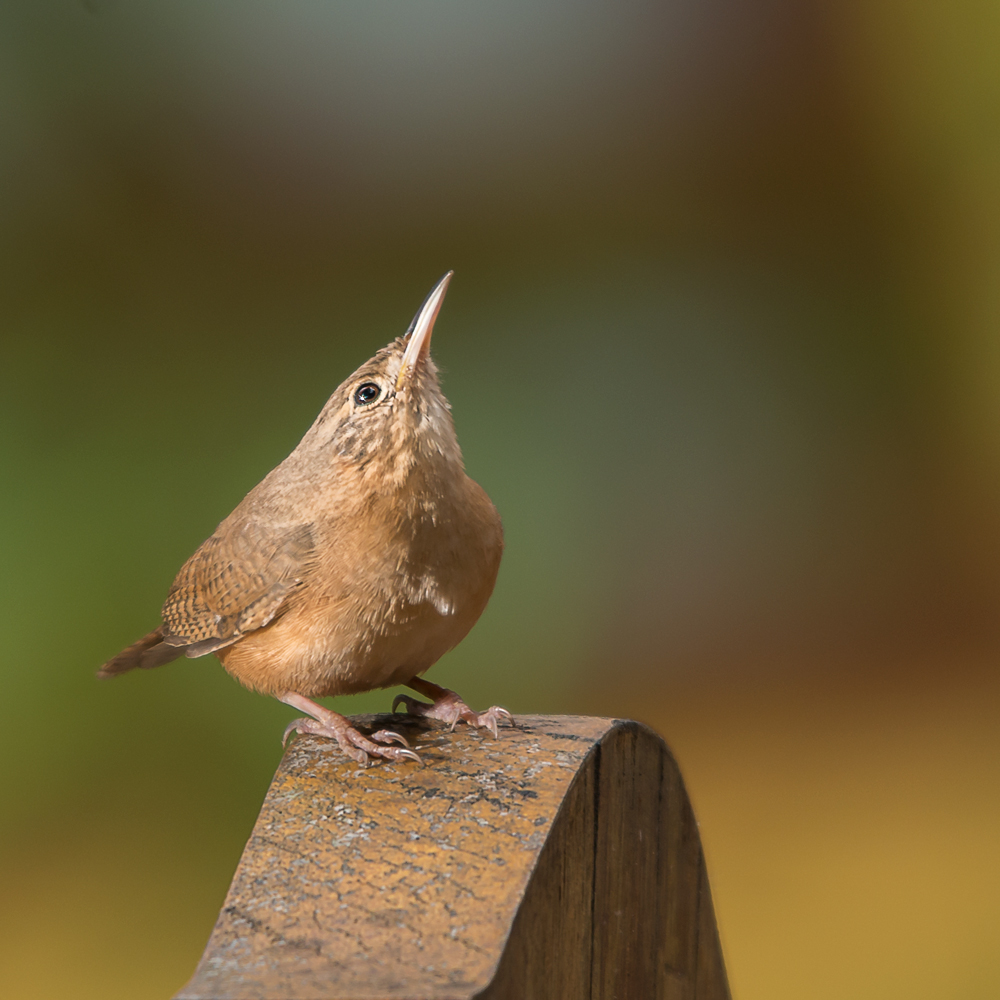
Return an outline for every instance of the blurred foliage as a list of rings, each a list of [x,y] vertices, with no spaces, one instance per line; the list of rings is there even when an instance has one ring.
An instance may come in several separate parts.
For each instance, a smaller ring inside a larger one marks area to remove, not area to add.
[[[177,567],[252,486],[289,451],[340,379],[403,329],[431,284],[449,266],[457,273],[434,340],[469,468],[503,513],[508,546],[495,597],[479,625],[430,675],[478,704],[641,717],[667,734],[687,774],[702,823],[730,973],[737,997],[980,998],[997,993],[997,679],[1000,518],[997,71],[998,14],[980,5],[712,0],[708,3],[346,2],[339,4],[10,0],[0,11],[0,625],[2,635],[0,981],[13,997],[159,997],[179,987],[198,958],[277,760],[287,708],[239,689],[210,657],[98,685],[95,667],[150,628]],[[391,691],[337,701],[348,712],[387,708]]]

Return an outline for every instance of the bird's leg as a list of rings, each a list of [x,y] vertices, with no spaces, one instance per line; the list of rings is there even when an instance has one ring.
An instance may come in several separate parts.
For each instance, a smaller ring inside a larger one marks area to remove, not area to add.
[[[380,730],[368,738],[351,725],[347,718],[295,692],[286,692],[277,699],[306,713],[312,718],[301,718],[293,721],[287,726],[283,736],[283,746],[292,730],[301,734],[311,734],[335,739],[345,754],[366,766],[370,757],[379,757],[394,761],[409,759],[422,763],[421,759],[410,747],[403,736],[388,730]],[[401,743],[403,748],[379,745],[392,742]]]
[[[444,688],[418,677],[406,683],[408,687],[431,699],[431,704],[424,703],[405,695],[397,695],[393,700],[392,711],[396,711],[397,705],[401,703],[405,705],[408,713],[439,720],[450,723],[452,731],[460,720],[472,726],[487,728],[498,738],[498,722],[507,721],[513,726],[513,716],[505,709],[495,705],[480,714],[473,710],[453,691]]]

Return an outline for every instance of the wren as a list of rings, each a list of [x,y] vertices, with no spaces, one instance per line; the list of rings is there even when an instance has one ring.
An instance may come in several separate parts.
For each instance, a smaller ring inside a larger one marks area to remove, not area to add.
[[[337,388],[296,448],[254,488],[180,569],[163,607],[161,625],[105,664],[97,675],[108,679],[135,668],[155,668],[179,657],[215,654],[229,673],[248,688],[272,696],[306,714],[285,730],[334,738],[345,753],[364,765],[372,758],[420,760],[401,735],[383,729],[367,738],[343,717],[312,700],[404,684],[431,701],[398,694],[391,707],[456,725],[460,721],[498,733],[498,721],[514,722],[503,707],[475,713],[455,693],[423,679],[421,675],[466,636],[483,611],[493,591],[504,546],[500,516],[483,489],[466,474],[451,415],[429,352],[433,328],[452,275],[450,271],[435,286],[406,332],[377,353]]]

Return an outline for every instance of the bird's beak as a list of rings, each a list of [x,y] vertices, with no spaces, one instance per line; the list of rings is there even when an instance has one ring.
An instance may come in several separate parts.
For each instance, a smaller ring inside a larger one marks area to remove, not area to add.
[[[432,330],[453,273],[450,271],[443,276],[430,293],[413,320],[408,331],[409,339],[403,355],[395,389],[399,390],[409,372],[416,368],[429,353]]]

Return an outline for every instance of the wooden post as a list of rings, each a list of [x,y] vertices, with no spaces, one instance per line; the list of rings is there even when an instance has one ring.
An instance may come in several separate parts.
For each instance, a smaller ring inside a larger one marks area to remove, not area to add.
[[[363,770],[320,737],[299,737],[284,754],[196,973],[174,1000],[468,1000],[473,997],[495,1000],[728,1000],[729,996],[698,832],[677,766],[659,735],[636,722],[584,717],[522,717],[495,742],[489,734],[461,727],[451,734],[441,725],[400,715],[356,717],[361,730],[392,726],[417,744],[427,766],[385,763]]]

